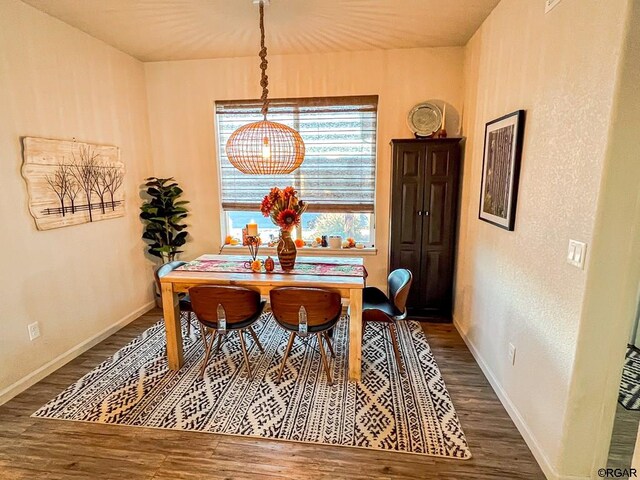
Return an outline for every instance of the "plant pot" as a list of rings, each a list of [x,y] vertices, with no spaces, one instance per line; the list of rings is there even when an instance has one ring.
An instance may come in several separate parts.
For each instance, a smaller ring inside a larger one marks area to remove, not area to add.
[[[161,294],[157,293],[159,292],[154,292],[155,302],[156,307],[160,308],[161,310],[163,307],[163,303]]]
[[[293,270],[295,263],[297,252],[295,244],[291,237],[291,233],[289,231],[281,230],[280,240],[277,246],[277,254],[282,270],[286,272]]]

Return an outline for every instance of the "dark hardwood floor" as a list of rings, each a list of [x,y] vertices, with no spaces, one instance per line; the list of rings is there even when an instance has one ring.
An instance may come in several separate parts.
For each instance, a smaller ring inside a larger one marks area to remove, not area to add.
[[[261,478],[318,479],[544,479],[543,475],[528,448],[453,326],[448,324],[424,324],[424,328],[452,398],[469,443],[473,458],[466,461],[342,447],[334,447],[219,435],[30,418],[30,414],[160,318],[160,312],[154,309],[4,405],[0,407],[0,479],[155,479],[238,479]]]
[[[607,466],[611,468],[619,468],[623,469],[632,467],[631,466],[640,420],[640,411],[634,410],[626,410],[622,405],[617,404],[616,414],[615,418],[610,447]]]

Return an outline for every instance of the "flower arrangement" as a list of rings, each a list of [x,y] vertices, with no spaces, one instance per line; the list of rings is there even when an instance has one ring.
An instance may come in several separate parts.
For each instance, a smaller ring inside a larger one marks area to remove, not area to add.
[[[297,192],[291,185],[281,190],[276,187],[272,188],[269,193],[264,198],[261,205],[261,211],[264,217],[270,217],[273,223],[284,231],[290,232],[295,226],[299,225],[302,214],[306,211],[307,205],[303,201],[298,199]]]

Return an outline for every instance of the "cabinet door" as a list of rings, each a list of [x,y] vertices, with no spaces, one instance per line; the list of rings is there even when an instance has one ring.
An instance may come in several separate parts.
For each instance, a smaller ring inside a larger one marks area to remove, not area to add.
[[[422,275],[422,307],[446,315],[450,313],[452,293],[454,242],[455,238],[459,158],[458,144],[430,144],[427,148],[423,203],[424,214],[423,218],[421,271]]]
[[[421,143],[394,144],[393,186],[392,198],[391,253],[391,270],[398,268],[406,268],[412,271],[414,278],[407,304],[416,304],[421,303],[422,274],[420,270],[422,247],[422,218],[420,214],[422,210],[424,190],[425,148]]]

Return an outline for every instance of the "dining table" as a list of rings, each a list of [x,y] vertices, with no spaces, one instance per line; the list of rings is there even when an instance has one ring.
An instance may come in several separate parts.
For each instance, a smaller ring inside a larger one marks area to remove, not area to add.
[[[363,289],[366,285],[366,270],[363,264],[363,259],[358,257],[325,257],[299,256],[293,271],[284,272],[276,260],[274,272],[253,272],[250,267],[251,257],[239,255],[221,255],[205,254],[172,271],[160,279],[165,330],[168,367],[173,370],[179,370],[183,364],[183,345],[179,304],[179,294],[188,293],[189,288],[199,285],[225,285],[242,286],[256,290],[263,296],[268,297],[271,289],[288,286],[321,288],[337,292],[349,307],[348,378],[353,381],[361,380],[362,306]]]

